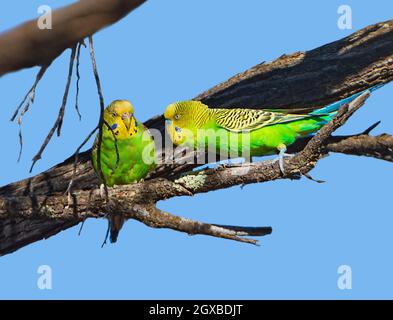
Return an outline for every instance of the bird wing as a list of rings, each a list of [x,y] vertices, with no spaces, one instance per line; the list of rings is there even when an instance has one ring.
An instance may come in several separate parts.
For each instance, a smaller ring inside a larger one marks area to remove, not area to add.
[[[212,109],[215,114],[215,118],[217,125],[228,130],[235,132],[240,132],[243,130],[255,130],[267,126],[294,121],[311,117],[310,115],[304,114],[288,114],[266,110],[242,109]]]

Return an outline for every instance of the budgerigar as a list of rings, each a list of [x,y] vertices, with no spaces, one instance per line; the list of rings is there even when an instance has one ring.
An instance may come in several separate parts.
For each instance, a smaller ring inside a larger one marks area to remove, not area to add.
[[[306,114],[294,114],[288,113],[284,110],[260,109],[245,109],[241,108],[231,109],[210,108],[206,105],[198,101],[183,101],[170,104],[166,109],[164,115],[167,121],[167,131],[175,145],[182,145],[197,149],[204,148],[209,151],[230,157],[234,154],[241,157],[246,155],[250,157],[269,155],[277,153],[281,171],[284,173],[284,164],[283,160],[288,146],[294,143],[298,138],[312,135],[333,118],[340,106],[353,100],[363,92],[361,92],[340,101]],[[370,89],[371,91],[377,88],[375,87]]]
[[[147,128],[140,122],[134,118],[134,109],[130,102],[126,100],[115,100],[104,110],[104,122],[102,130],[102,139],[100,156],[101,160],[101,170],[105,181],[101,181],[100,175],[98,173],[98,134],[92,150],[92,162],[94,169],[99,177],[101,185],[105,183],[108,186],[131,184],[142,179],[155,167],[154,150],[154,142]],[[109,217],[110,229],[110,238],[111,242],[116,242],[118,234],[123,224],[124,220],[121,215]]]

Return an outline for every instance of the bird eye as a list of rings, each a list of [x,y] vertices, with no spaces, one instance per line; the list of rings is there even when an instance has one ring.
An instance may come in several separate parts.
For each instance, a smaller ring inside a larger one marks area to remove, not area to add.
[[[174,117],[175,120],[178,120],[179,119],[179,115],[177,113]]]
[[[118,115],[116,113],[112,113],[112,117],[116,117]]]
[[[181,132],[181,129],[179,127],[175,126],[175,131],[177,132]]]

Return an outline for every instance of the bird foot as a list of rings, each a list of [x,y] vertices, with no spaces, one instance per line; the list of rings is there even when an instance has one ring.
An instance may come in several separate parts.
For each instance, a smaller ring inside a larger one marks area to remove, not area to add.
[[[107,200],[108,198],[108,191],[104,184],[101,184],[100,187],[100,196],[102,200]]]
[[[101,199],[104,199],[105,197],[105,188],[104,184],[101,184],[99,189],[100,191],[100,195]]]
[[[67,191],[67,206],[64,208],[67,209],[72,208],[74,204],[73,197],[70,191]]]
[[[274,160],[275,162],[278,161],[279,163],[279,167],[282,174],[285,174],[284,161],[285,157],[290,158],[294,157],[295,156],[294,154],[290,154],[286,153],[287,148],[285,147],[287,146],[283,145],[278,148],[279,149],[279,153],[278,157]]]

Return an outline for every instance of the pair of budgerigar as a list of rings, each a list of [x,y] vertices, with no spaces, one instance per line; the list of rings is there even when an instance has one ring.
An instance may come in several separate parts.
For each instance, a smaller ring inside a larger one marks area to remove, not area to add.
[[[184,145],[194,148],[205,148],[212,152],[220,153],[230,157],[233,155],[243,157],[263,156],[278,153],[280,169],[284,172],[283,160],[287,147],[295,142],[299,138],[313,134],[332,119],[337,112],[340,106],[353,100],[363,92],[361,92],[340,101],[306,114],[292,114],[285,110],[255,109],[238,108],[234,109],[212,108],[198,101],[184,101],[171,104],[166,108],[164,115],[167,122],[167,132],[175,145]],[[155,168],[154,151],[154,142],[147,128],[140,122],[135,119],[133,106],[126,100],[115,100],[105,109],[102,141],[100,149],[101,169],[102,175],[98,174],[101,183],[109,186],[130,184],[142,179]],[[109,220],[111,233],[110,240],[115,242],[124,220],[121,216],[111,216]],[[94,169],[98,173],[98,135],[92,150],[92,161]]]

